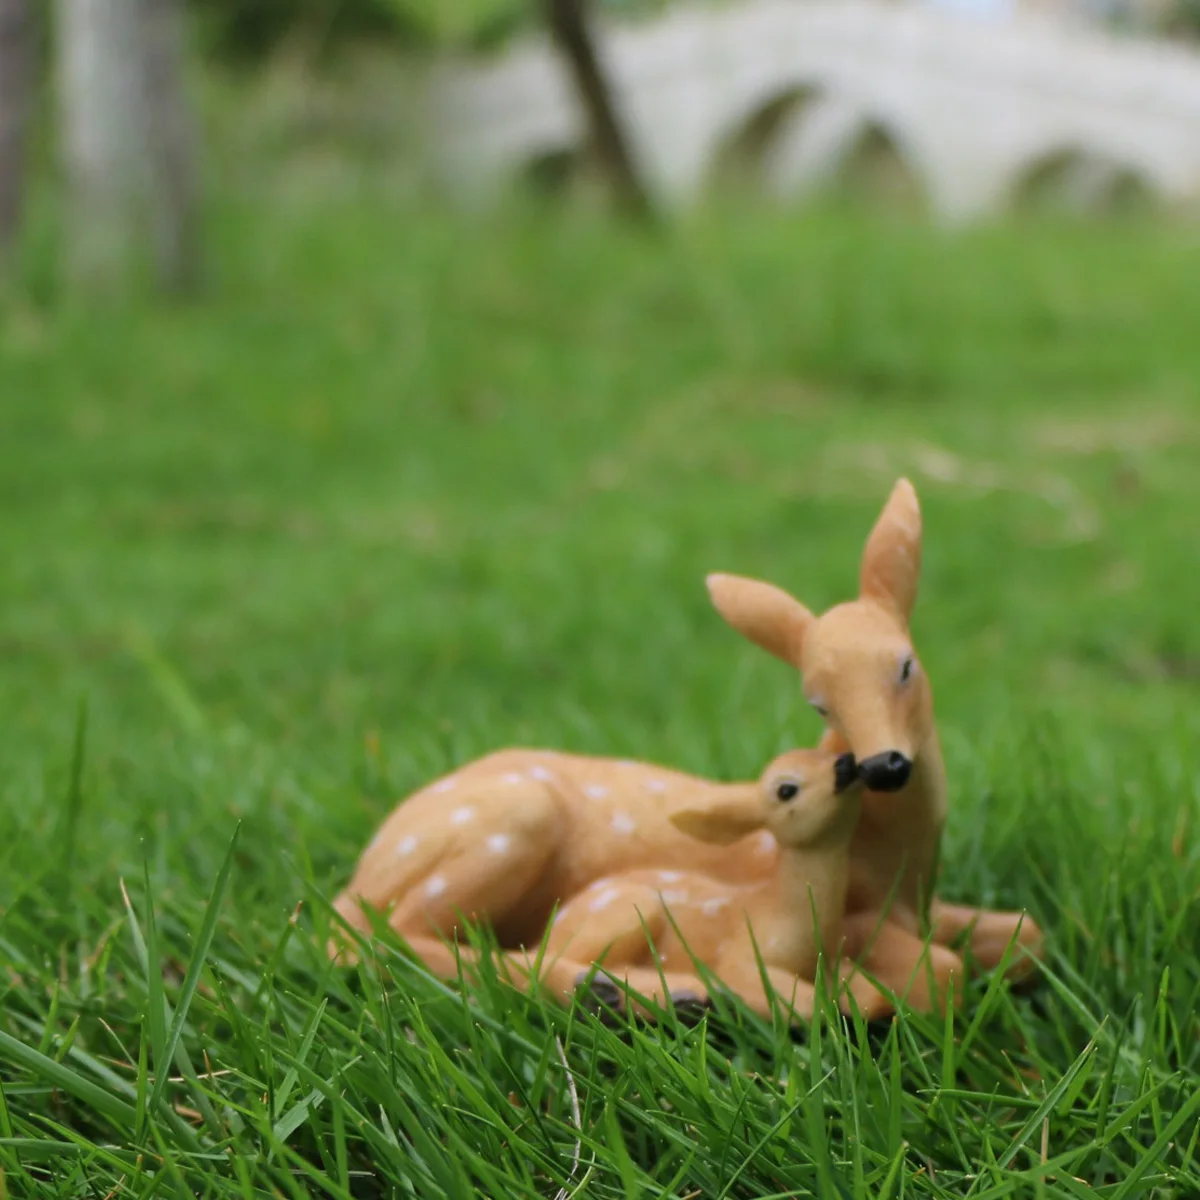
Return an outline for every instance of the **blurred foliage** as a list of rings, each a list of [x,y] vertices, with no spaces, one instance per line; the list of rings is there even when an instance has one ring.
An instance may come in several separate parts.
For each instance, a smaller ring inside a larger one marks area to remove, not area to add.
[[[208,47],[218,58],[250,64],[270,55],[292,39],[302,39],[330,52],[350,41],[385,39],[405,48],[461,47],[478,50],[494,47],[513,34],[537,25],[541,11],[540,0],[191,0],[204,30]],[[590,0],[593,11],[620,16],[635,16],[661,11],[667,0]]]
[[[192,0],[209,51],[220,60],[250,65],[267,57],[295,39],[332,51],[350,41],[385,40],[407,49],[455,44],[478,49],[496,43],[537,17],[536,0]]]
[[[1200,40],[1200,0],[1176,0],[1170,6],[1165,16],[1160,22],[1162,32],[1175,39],[1193,42]]]

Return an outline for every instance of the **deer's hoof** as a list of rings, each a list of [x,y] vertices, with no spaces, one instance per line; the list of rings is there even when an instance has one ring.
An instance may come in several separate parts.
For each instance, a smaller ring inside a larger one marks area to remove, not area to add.
[[[700,1021],[713,1007],[712,1001],[707,997],[691,991],[682,991],[671,994],[671,1000],[678,1020],[683,1024],[690,1026],[698,1025]]]
[[[576,991],[580,998],[580,1005],[603,1019],[609,1016],[606,1010],[621,1011],[622,992],[613,979],[605,974],[597,974],[589,979],[589,972],[580,972],[575,981]]]

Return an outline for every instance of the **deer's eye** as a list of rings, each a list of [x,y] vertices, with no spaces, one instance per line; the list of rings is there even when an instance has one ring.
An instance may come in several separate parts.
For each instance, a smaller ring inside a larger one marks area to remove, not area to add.
[[[915,663],[914,657],[910,655],[904,661],[901,667],[900,678],[901,683],[907,683],[911,677],[914,669]]]
[[[800,786],[794,782],[789,781],[779,784],[776,788],[776,795],[779,800],[784,802],[789,801],[799,794]]]
[[[823,718],[828,717],[828,709],[826,705],[817,701],[810,701],[811,707]]]

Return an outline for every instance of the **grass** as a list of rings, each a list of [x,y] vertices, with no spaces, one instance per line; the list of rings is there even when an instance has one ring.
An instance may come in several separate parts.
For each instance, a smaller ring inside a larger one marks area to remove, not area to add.
[[[846,215],[700,217],[663,243],[568,213],[469,225],[390,203],[368,190],[311,203],[225,197],[214,228],[215,296],[182,310],[134,301],[85,312],[55,299],[34,269],[34,300],[5,314],[0,449],[4,686],[0,695],[0,1194],[62,1196],[858,1197],[1189,1196],[1200,1190],[1200,847],[1197,842],[1196,545],[1200,286],[1187,234],[1147,224],[986,229],[954,236]],[[735,637],[708,607],[702,575],[716,568],[770,577],[819,609],[851,594],[862,538],[899,473],[917,482],[926,516],[925,568],[914,631],[936,694],[953,792],[942,893],[979,903],[1027,905],[1050,935],[1048,970],[1032,996],[976,980],[957,1022],[904,1014],[879,1034],[819,1021],[804,1039],[729,1002],[700,1027],[621,1028],[513,995],[490,977],[465,992],[429,979],[386,942],[360,971],[334,971],[321,954],[329,898],[394,800],[449,765],[508,743],[637,756],[733,778],[819,731],[790,672]]]

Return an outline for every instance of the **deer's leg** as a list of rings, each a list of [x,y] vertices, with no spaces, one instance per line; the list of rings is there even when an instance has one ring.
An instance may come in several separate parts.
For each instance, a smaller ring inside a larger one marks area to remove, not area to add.
[[[608,1003],[618,1004],[618,992],[611,980],[620,980],[661,1008],[668,995],[673,1003],[699,1005],[708,1001],[703,983],[692,974],[663,970],[651,964],[651,948],[670,926],[657,890],[641,884],[624,887],[617,880],[600,889],[590,889],[564,906],[548,935],[542,975],[550,991],[567,1000],[585,985],[594,966],[598,968],[591,983],[592,990]],[[635,1007],[644,1012],[646,1007],[636,1002]]]
[[[656,889],[641,883],[625,882],[618,876],[600,882],[587,889],[561,907],[547,938],[547,956],[569,955],[573,959],[590,962],[603,960],[614,965],[644,963],[649,959],[651,946],[662,937],[669,925],[662,901]]]
[[[861,993],[868,1002],[859,1001],[861,1007],[870,1015],[872,993],[880,995],[870,982],[858,974],[860,967],[916,1010],[944,1013],[952,986],[955,1006],[961,1004],[965,969],[959,956],[936,942],[929,943],[888,920],[878,925],[878,914],[861,914],[846,920],[844,927],[846,957],[840,972],[857,1001]]]
[[[453,978],[458,974],[455,955],[438,940],[454,936],[464,921],[497,923],[510,914],[541,878],[559,843],[560,817],[556,795],[543,783],[531,779],[509,782],[484,778],[461,785],[447,800],[445,810],[395,836],[395,844],[376,847],[361,867],[356,881],[335,900],[335,907],[351,926],[365,932],[371,927],[361,908],[360,896],[370,897],[370,907],[387,910],[388,924],[409,942],[433,971]],[[468,962],[478,961],[465,947],[461,956]]]
[[[459,928],[460,921],[499,923],[513,911],[543,874],[558,845],[560,818],[557,800],[547,786],[536,781],[509,786],[484,779],[458,789],[442,817],[447,827],[434,832],[443,839],[439,854],[397,898],[389,922],[399,933],[419,936],[429,930],[446,934]]]
[[[673,1005],[680,1012],[700,1011],[709,1005],[708,991],[698,977],[687,973],[643,965],[618,965],[602,962],[588,985],[588,978],[594,964],[564,960],[556,963],[556,970],[561,969],[564,977],[571,977],[571,995],[588,986],[593,996],[615,1008],[621,1008],[624,996],[617,983],[622,983],[638,995],[628,997],[635,1012],[645,1017],[655,1016],[653,1009],[661,1010]]]
[[[815,1010],[817,994],[814,984],[790,972],[764,964],[762,969],[752,947],[721,958],[714,969],[714,974],[726,988],[740,997],[752,1011],[766,1018],[772,1014],[772,999],[764,985],[764,973],[770,990],[784,1006],[789,1006],[803,1021],[810,1021]]]
[[[708,995],[703,982],[697,977],[683,972],[659,970],[657,966],[613,961],[606,955],[590,960],[563,953],[551,960],[548,955],[542,962],[539,978],[542,986],[561,1002],[568,1003],[582,992],[590,992],[592,997],[620,1010],[623,994],[617,984],[623,983],[659,1009],[665,1008],[668,1002],[680,1008],[701,1008],[708,1004]],[[522,990],[530,989],[537,968],[532,956],[526,953],[518,965],[523,980],[513,979]],[[635,1011],[645,1016],[653,1014],[637,997],[631,997]]]
[[[1016,982],[1024,981],[1033,975],[1043,954],[1044,938],[1039,926],[1027,913],[988,910],[947,903],[935,899],[931,906],[932,937],[938,943],[948,946],[967,933],[971,955],[986,972],[995,969],[1011,946],[1011,957],[1005,976]]]

